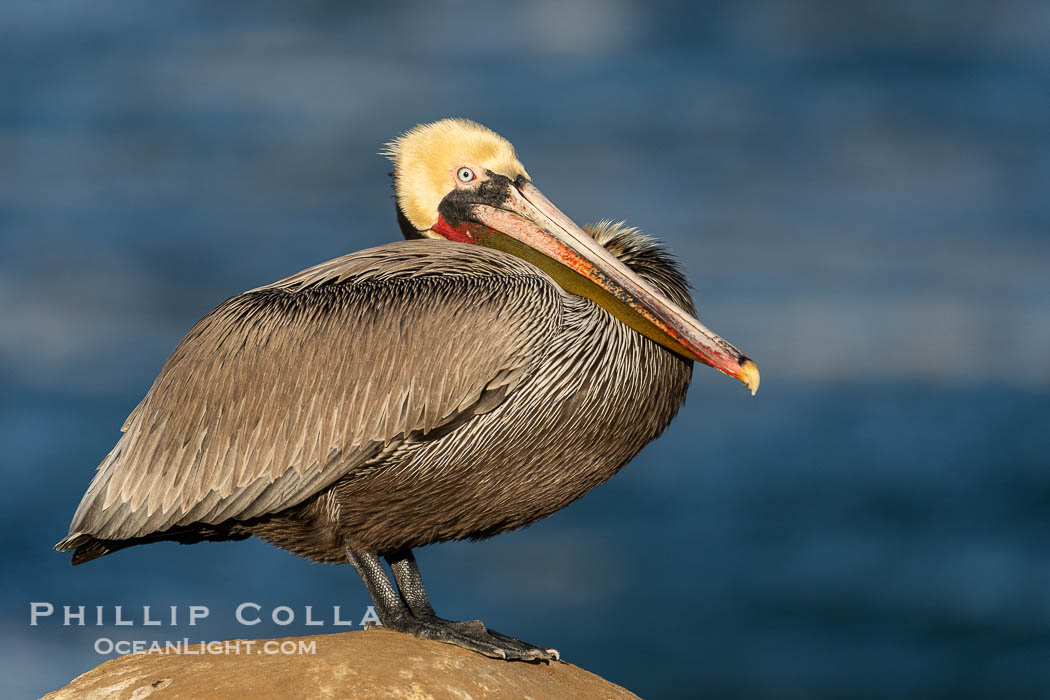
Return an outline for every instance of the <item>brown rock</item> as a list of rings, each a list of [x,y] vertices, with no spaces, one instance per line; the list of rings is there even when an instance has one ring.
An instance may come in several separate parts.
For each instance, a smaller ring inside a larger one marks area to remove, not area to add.
[[[132,654],[113,659],[74,679],[68,686],[44,696],[44,700],[126,699],[131,700],[178,698],[199,699],[384,698],[414,699],[547,698],[637,698],[633,693],[568,663],[532,664],[494,660],[448,644],[426,641],[382,629],[346,633],[271,640],[252,640],[252,645],[230,641],[228,651],[212,646],[213,653],[201,653],[201,644],[188,647],[197,654],[156,653]],[[263,647],[269,641],[272,649],[294,649],[303,653],[267,653]]]

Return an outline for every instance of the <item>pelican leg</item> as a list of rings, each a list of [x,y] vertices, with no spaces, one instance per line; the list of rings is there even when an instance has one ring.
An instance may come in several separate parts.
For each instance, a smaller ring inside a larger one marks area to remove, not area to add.
[[[437,616],[430,603],[423,584],[416,560],[411,550],[403,550],[385,556],[403,600],[413,616],[418,620],[430,622],[450,628],[461,634],[489,643],[495,642],[505,649],[506,658],[547,661],[560,659],[556,649],[544,649],[520,640],[489,629],[479,620],[457,622],[444,619]]]
[[[398,588],[404,601],[414,616],[420,619],[435,619],[436,615],[430,603],[424,587],[415,557],[411,550],[404,550],[384,556],[389,565]]]
[[[379,558],[375,553],[356,550],[348,544],[344,547],[349,562],[357,571],[363,580],[376,608],[376,612],[384,628],[422,638],[453,644],[495,658],[514,660],[532,660],[539,657],[525,654],[501,644],[497,639],[464,632],[440,619],[419,619],[415,617],[387,576]]]
[[[353,566],[361,577],[375,606],[376,612],[384,626],[393,629],[398,629],[399,620],[411,617],[411,614],[386,575],[381,563],[375,554],[366,552],[360,552],[346,545],[345,549],[349,563]]]

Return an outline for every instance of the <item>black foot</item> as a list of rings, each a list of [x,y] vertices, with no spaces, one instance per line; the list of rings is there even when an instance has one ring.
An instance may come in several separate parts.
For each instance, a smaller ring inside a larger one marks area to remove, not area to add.
[[[436,618],[420,620],[414,617],[407,616],[385,623],[384,627],[420,638],[448,643],[498,659],[537,662],[549,662],[560,658],[557,649],[543,649],[506,635],[487,629],[480,620],[457,622]]]
[[[360,574],[375,604],[376,613],[384,627],[420,638],[448,643],[498,659],[537,662],[560,661],[558,650],[541,648],[486,628],[481,621],[454,622],[437,617],[429,602],[414,558],[409,550],[394,552],[386,556],[398,586],[395,591],[375,553],[356,550],[347,542],[346,550],[348,560]]]

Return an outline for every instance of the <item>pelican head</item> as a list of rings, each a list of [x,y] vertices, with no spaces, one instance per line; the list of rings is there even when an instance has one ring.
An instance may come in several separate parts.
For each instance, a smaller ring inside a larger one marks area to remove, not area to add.
[[[622,263],[556,207],[535,187],[510,142],[480,124],[464,119],[447,119],[417,126],[387,145],[383,153],[393,161],[396,196],[403,223],[415,235],[491,247],[519,256],[546,272],[568,291],[591,299],[636,331],[688,359],[700,361],[742,381],[754,394],[760,382],[757,366],[732,345],[702,325],[695,318]]]

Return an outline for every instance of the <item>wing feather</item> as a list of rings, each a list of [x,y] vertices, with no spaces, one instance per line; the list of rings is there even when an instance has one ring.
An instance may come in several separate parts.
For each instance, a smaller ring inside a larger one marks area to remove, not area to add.
[[[463,418],[492,410],[542,359],[560,320],[561,292],[548,276],[514,257],[473,246],[431,241],[405,241],[338,258],[271,285],[232,297],[196,324],[172,353],[146,397],[128,416],[122,438],[101,464],[77,511],[66,542],[85,533],[104,540],[140,537],[173,527],[251,518],[289,508],[314,495],[398,440],[426,440],[429,433]]]

